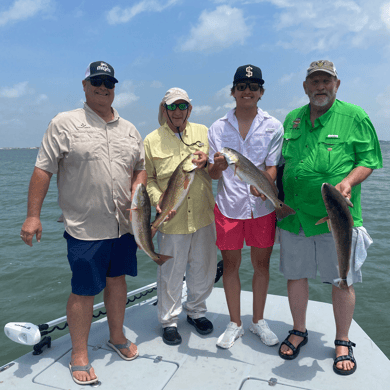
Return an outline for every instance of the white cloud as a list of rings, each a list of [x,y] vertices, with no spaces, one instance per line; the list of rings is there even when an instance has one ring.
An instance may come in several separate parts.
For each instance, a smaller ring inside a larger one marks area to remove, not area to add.
[[[301,97],[294,96],[292,101],[288,104],[288,106],[294,109],[298,107],[300,107],[309,103],[309,100],[307,96],[306,95]]]
[[[286,75],[288,74],[282,76],[279,80],[279,84],[286,84],[288,83],[295,77],[296,73],[289,73],[291,74]]]
[[[163,86],[162,82],[158,81],[153,81],[151,85],[151,88],[162,88]]]
[[[203,105],[205,106],[193,106],[192,113],[193,115],[197,116],[206,115],[212,112],[212,107],[207,105]]]
[[[186,42],[179,46],[179,49],[183,51],[219,51],[232,45],[244,44],[246,39],[251,35],[250,28],[246,23],[242,10],[225,5],[217,7],[213,12],[203,11],[199,18],[198,26],[192,27],[190,36]]]
[[[390,29],[390,2],[383,5],[382,0],[372,0],[368,2],[364,0],[339,0],[324,2],[318,2],[302,0],[298,0],[288,5],[279,4],[280,12],[276,15],[275,28],[281,32],[286,31],[282,39],[278,44],[287,49],[297,49],[302,52],[318,51],[327,52],[339,46],[347,44],[357,47],[367,47],[372,43],[377,42],[379,29],[386,31],[385,26]]]
[[[153,0],[143,0],[130,7],[122,9],[120,6],[116,6],[109,11],[107,15],[107,19],[108,23],[112,25],[129,22],[133,18],[137,15],[143,12],[161,12],[167,8],[173,6],[181,0],[170,0],[163,4],[159,1]]]
[[[48,99],[47,95],[43,94],[41,94],[37,97],[36,102],[36,104],[39,104],[47,100]]]
[[[27,19],[33,17],[40,12],[48,9],[51,5],[51,0],[16,0],[13,4],[8,10],[0,12],[0,26],[4,26],[8,24]]]
[[[140,98],[131,92],[125,92],[123,93],[119,93],[119,94],[115,96],[115,103],[113,104],[115,107],[116,108],[122,108],[138,100]]]
[[[229,99],[230,101],[231,97],[231,90],[232,84],[229,84],[220,90],[215,94],[215,98],[219,100],[222,99],[224,100]]]
[[[28,86],[28,82],[26,81],[14,85],[13,87],[4,87],[0,89],[0,97],[11,98],[18,98],[27,94],[29,94],[33,93],[33,90],[29,89]]]
[[[390,29],[390,3],[385,3],[387,4],[383,4],[381,8],[381,19],[385,24],[388,29]]]
[[[133,86],[133,82],[130,80],[126,80],[121,84],[120,88],[120,92],[115,94],[115,99],[113,105],[116,108],[122,108],[140,99],[138,95],[137,97],[133,91],[134,87]]]

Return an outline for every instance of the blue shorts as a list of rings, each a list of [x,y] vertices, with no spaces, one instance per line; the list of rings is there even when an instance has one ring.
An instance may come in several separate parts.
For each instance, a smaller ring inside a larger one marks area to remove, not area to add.
[[[88,241],[76,239],[64,231],[64,237],[67,241],[68,253],[68,259],[72,273],[71,285],[73,294],[85,296],[94,296],[101,292],[106,286],[106,277],[116,277],[124,275],[137,276],[137,260],[136,256],[137,246],[133,235],[129,234],[125,234],[119,238],[102,240]]]

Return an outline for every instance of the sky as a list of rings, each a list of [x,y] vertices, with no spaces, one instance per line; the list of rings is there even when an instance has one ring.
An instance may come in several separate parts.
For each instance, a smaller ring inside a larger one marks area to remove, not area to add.
[[[177,87],[185,89],[192,100],[193,108],[190,121],[209,126],[236,105],[230,94],[234,73],[239,66],[249,64],[259,66],[263,73],[265,93],[258,106],[283,122],[289,111],[308,103],[302,84],[306,70],[312,61],[326,59],[334,62],[341,82],[336,98],[361,106],[371,118],[380,140],[390,140],[390,2],[375,0],[320,1],[308,0],[137,0],[89,1],[31,0],[0,0],[0,51],[3,79],[0,85],[0,147],[38,147],[50,121],[57,113],[82,107],[85,97],[81,82],[90,61],[105,61],[113,66],[118,83],[115,90],[116,95],[113,105],[121,116],[134,124],[143,138],[159,126],[157,118],[159,104],[168,88]]]

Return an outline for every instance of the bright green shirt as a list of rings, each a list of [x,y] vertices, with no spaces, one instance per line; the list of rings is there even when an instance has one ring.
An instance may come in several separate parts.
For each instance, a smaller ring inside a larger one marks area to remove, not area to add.
[[[147,191],[151,201],[152,206],[156,206],[161,196],[167,187],[169,179],[176,168],[184,158],[198,150],[202,151],[208,155],[209,147],[207,134],[208,130],[204,125],[187,122],[187,125],[182,134],[183,141],[190,145],[197,141],[203,142],[203,146],[199,147],[195,145],[191,147],[186,146],[173,132],[166,123],[158,129],[147,135],[144,141],[145,155],[145,167],[148,175],[147,182]],[[214,221],[214,213],[213,211],[215,203],[212,191],[212,181],[208,173],[208,168],[196,170],[194,179],[186,198],[178,209],[176,215],[170,220],[160,225],[159,231],[168,234],[188,234],[196,232],[197,230],[210,224]]]
[[[310,119],[310,106],[306,105],[289,113],[284,121],[284,140],[282,152],[285,162],[283,177],[283,187],[285,194],[285,203],[295,210],[297,214],[289,216],[278,223],[279,228],[298,234],[301,225],[307,237],[330,232],[326,223],[315,226],[315,223],[327,214],[321,194],[321,185],[326,182],[335,186],[343,180],[355,167],[362,166],[373,169],[382,168],[382,158],[379,142],[374,128],[367,114],[359,107],[355,105],[336,100],[332,106],[326,113],[316,120],[313,128]],[[361,209],[361,184],[352,187],[351,198],[354,207],[350,209],[356,227],[363,225]]]

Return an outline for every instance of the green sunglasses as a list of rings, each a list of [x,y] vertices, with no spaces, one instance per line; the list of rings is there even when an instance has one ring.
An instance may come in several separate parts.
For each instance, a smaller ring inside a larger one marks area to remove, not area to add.
[[[189,103],[185,102],[187,103],[183,103],[175,104],[175,103],[167,105],[168,104],[165,104],[165,108],[170,111],[175,111],[177,107],[182,111],[188,109],[189,105]]]

